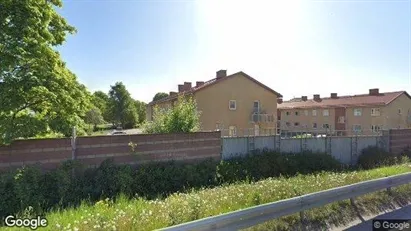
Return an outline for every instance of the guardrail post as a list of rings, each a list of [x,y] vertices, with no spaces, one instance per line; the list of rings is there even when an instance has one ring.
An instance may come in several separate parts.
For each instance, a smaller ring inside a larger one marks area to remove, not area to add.
[[[304,211],[300,211],[300,217],[301,229],[302,231],[306,231],[307,230],[306,227],[306,219]]]
[[[365,221],[360,212],[356,204],[355,205],[355,200],[354,198],[350,198],[350,202],[352,207],[353,207],[355,212],[356,212],[356,214],[361,221],[364,222],[365,222]]]

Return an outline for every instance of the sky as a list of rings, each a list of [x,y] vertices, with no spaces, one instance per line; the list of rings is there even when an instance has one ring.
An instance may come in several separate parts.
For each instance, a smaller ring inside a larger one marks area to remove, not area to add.
[[[101,90],[106,92],[117,82],[123,82],[134,99],[149,102],[157,92],[177,91],[177,85],[186,82],[205,81],[215,78],[216,70],[225,69],[229,74],[242,71],[283,95],[285,99],[316,94],[327,97],[332,91],[342,95],[368,93],[369,88],[379,88],[381,92],[406,90],[411,94],[411,2],[407,0],[400,1],[356,0],[323,1],[297,0],[256,0],[252,1],[232,0],[165,0],[161,1],[117,0],[63,0],[63,6],[59,11],[77,30],[76,34],[68,36],[66,42],[58,48],[69,69],[75,73],[80,81],[92,91]]]

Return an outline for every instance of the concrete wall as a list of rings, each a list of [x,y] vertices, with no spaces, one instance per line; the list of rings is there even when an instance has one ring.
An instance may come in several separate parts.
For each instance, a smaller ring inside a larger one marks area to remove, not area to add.
[[[277,136],[259,136],[255,137],[223,138],[222,139],[222,158],[227,159],[237,155],[245,155],[251,151],[257,149],[263,149],[278,150],[284,153],[297,153],[306,150],[317,152],[325,152],[331,155],[342,163],[347,164],[356,164],[359,155],[364,148],[377,145],[386,148],[379,140],[384,139],[380,136],[334,137],[308,138],[304,139],[282,138],[281,139]]]
[[[164,134],[140,135],[103,136],[91,137],[77,137],[76,144],[75,158],[81,163],[92,168],[108,158],[113,158],[115,163],[122,164],[140,164],[152,161],[166,161],[170,160],[189,161],[201,160],[207,158],[220,159],[221,151],[221,145],[220,132],[200,132],[196,133]],[[39,164],[44,169],[52,169],[57,167],[63,161],[72,159],[71,138],[59,139],[23,140],[14,142],[10,145],[0,147],[0,170],[5,170],[20,167],[24,165]],[[129,145],[129,141],[137,144],[134,153]]]

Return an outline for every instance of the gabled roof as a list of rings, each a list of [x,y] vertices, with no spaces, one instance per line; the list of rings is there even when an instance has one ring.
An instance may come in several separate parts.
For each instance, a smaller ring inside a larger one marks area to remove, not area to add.
[[[178,98],[178,96],[183,95],[189,95],[206,88],[213,85],[217,84],[225,80],[232,78],[236,76],[241,75],[247,78],[255,83],[260,86],[271,92],[279,97],[282,97],[282,95],[265,85],[253,78],[247,74],[241,71],[236,73],[219,78],[219,79],[215,78],[205,82],[204,83],[203,85],[197,87],[193,87],[190,89],[181,93],[179,93],[176,95],[166,97],[159,100],[153,101],[148,104],[149,105],[158,104],[156,103],[166,102],[170,100]]]
[[[291,101],[285,101],[281,104],[277,104],[278,109],[288,109],[311,108],[322,108],[345,107],[352,107],[356,106],[358,107],[371,106],[386,105],[390,103],[403,94],[404,94],[411,99],[410,95],[405,91],[399,91],[395,92],[391,92],[381,93],[377,95],[373,95],[365,94],[361,95],[343,96],[339,96],[336,98],[331,98],[329,97],[325,98],[321,98],[319,102],[312,99],[307,99],[309,100],[303,102],[301,98],[297,99],[295,98]]]

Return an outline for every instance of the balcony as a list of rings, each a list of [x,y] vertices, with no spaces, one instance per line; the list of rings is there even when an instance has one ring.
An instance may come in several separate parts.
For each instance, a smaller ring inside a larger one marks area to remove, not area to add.
[[[254,123],[269,122],[274,122],[274,115],[272,114],[267,113],[263,112],[253,112],[250,117],[250,121]]]

